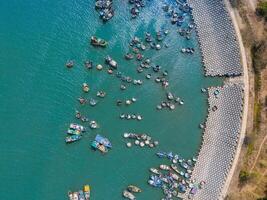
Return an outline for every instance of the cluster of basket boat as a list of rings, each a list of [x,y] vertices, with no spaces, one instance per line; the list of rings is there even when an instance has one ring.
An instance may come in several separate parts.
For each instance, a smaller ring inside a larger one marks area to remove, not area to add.
[[[171,199],[179,197],[184,193],[188,191],[191,198],[198,190],[202,189],[205,184],[204,181],[197,182],[191,179],[191,175],[196,161],[196,158],[193,157],[192,159],[186,160],[177,154],[173,154],[172,152],[159,152],[156,154],[159,158],[168,159],[170,163],[170,165],[162,164],[157,168],[150,168],[150,172],[152,173],[149,178],[148,182],[151,186],[162,189],[165,195],[165,199]]]
[[[141,147],[147,146],[151,148],[155,147],[160,143],[157,141],[153,141],[151,136],[150,136],[146,134],[129,133],[125,133],[124,132],[123,137],[129,141],[132,140],[134,140],[134,144]],[[128,147],[132,147],[132,143],[131,142],[127,142],[126,145]]]
[[[96,10],[100,11],[99,12],[99,15],[101,19],[102,19],[104,23],[105,22],[109,20],[114,16],[114,12],[115,12],[113,8],[112,9],[112,5],[113,1],[111,0],[96,0],[95,6]]]
[[[168,17],[169,17],[172,24],[176,24],[178,26],[182,26],[188,16],[190,19],[190,16],[192,9],[190,6],[187,2],[187,0],[176,0],[176,2],[174,3],[168,3],[164,4],[163,9]],[[177,9],[177,3],[178,5],[179,12]]]
[[[125,90],[132,85],[140,85],[154,77],[155,84],[161,84],[162,88],[167,90],[169,86],[168,71],[164,69],[160,66],[154,63],[148,58],[145,57],[145,51],[149,50],[159,50],[163,47],[168,48],[169,46],[164,40],[168,36],[169,30],[163,29],[155,33],[154,37],[151,33],[146,32],[143,39],[135,36],[129,43],[129,52],[124,55],[126,60],[131,60],[135,58],[140,64],[136,67],[137,73],[145,73],[144,80],[136,79],[127,75],[119,70],[119,64],[110,56],[106,56],[105,61],[106,66],[99,64],[95,64],[89,60],[84,62],[86,69],[91,70],[95,68],[98,70],[104,70],[108,66],[107,73],[121,80],[120,90]],[[204,185],[204,182],[198,183],[191,180],[191,175],[196,159],[186,160],[177,155],[170,153],[161,152],[156,154],[162,158],[167,158],[173,163],[169,165],[161,164],[159,169],[151,168],[152,174],[148,183],[154,187],[162,189],[165,195],[165,199],[170,199],[175,197],[189,189],[192,194]],[[178,32],[189,40],[193,26],[190,18],[186,18],[191,11],[191,9],[185,1],[179,1],[179,12],[173,10],[171,4],[165,5],[164,9],[173,24],[177,24],[177,26],[182,26]],[[124,133],[123,137],[127,140],[127,148],[132,146],[131,140],[136,145],[142,147],[146,146],[151,148],[158,146],[159,142],[154,140],[148,134]],[[166,98],[155,107],[159,110],[166,108],[173,111],[177,105],[183,105],[184,101],[170,91],[166,91]],[[85,127],[76,123],[71,123],[67,132],[66,143],[72,143],[80,140],[83,134],[87,131]],[[99,11],[104,21],[110,19],[114,13],[112,6],[112,0],[97,0],[96,7]],[[109,139],[97,134],[91,144],[92,148],[104,153],[108,152],[112,147],[111,143]],[[134,192],[139,192],[142,190],[136,186],[130,185],[127,189],[123,191],[123,196],[129,199],[136,199]],[[98,122],[90,120],[78,111],[76,111],[76,118],[83,122],[89,122],[89,128],[94,129],[99,128]],[[132,113],[124,113],[119,116],[121,119],[141,121],[143,118],[142,114]],[[93,46],[98,47],[108,47],[108,42],[103,39],[93,36],[90,41]],[[78,101],[83,105],[88,103],[92,106],[96,106],[99,101],[93,98],[88,99],[79,96]],[[125,101],[121,100],[116,101],[117,106],[128,106],[136,102],[137,99],[134,97]],[[71,193],[70,191],[69,196],[71,200],[75,199],[82,199],[82,192],[80,198],[79,193]],[[194,53],[194,49],[190,47],[181,48],[181,52],[190,54]],[[134,7],[142,7],[144,1],[141,0],[129,1],[134,4]],[[82,88],[85,93],[89,92],[90,88],[88,83],[83,83]],[[105,91],[99,90],[96,96],[103,99],[106,95]],[[74,66],[75,62],[71,60],[66,63],[66,67],[70,68]]]
[[[129,3],[133,5],[133,6],[130,10],[131,16],[132,18],[136,18],[139,14],[142,7],[145,7],[145,0],[129,0]]]

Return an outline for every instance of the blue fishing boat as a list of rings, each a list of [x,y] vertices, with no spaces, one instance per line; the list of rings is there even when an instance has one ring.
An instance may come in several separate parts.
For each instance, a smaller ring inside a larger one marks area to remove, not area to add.
[[[81,139],[81,136],[79,135],[71,135],[73,136],[69,136],[65,138],[65,142],[67,143],[71,143],[77,141]]]
[[[148,182],[149,184],[155,187],[161,187],[162,185],[162,180],[157,176],[152,175],[151,177],[150,175],[150,180]]]
[[[79,200],[85,200],[85,198],[84,194],[82,190],[81,189],[78,193]]]
[[[186,192],[186,186],[182,184],[179,184],[178,189],[179,192],[184,193]]]
[[[171,152],[170,151],[167,155],[167,158],[172,160],[174,157],[173,153]]]
[[[98,143],[103,145],[108,148],[112,148],[112,144],[111,143],[108,139],[101,136],[102,135],[97,134],[95,138],[95,141]]]
[[[156,153],[157,156],[161,158],[165,157],[166,155],[167,154],[163,152],[160,152]]]

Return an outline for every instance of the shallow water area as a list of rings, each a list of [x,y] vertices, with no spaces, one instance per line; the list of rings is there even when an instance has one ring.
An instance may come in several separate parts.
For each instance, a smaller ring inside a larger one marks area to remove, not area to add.
[[[114,3],[116,13],[113,19],[103,24],[94,8],[94,1],[77,0],[73,1],[61,1],[13,0],[1,3],[0,40],[0,118],[2,139],[0,141],[0,187],[1,199],[53,200],[66,199],[68,190],[77,190],[87,183],[92,187],[92,199],[102,200],[106,199],[113,200],[122,199],[121,194],[126,185],[135,184],[142,188],[143,192],[136,195],[139,200],[160,199],[163,195],[161,190],[150,187],[147,183],[150,167],[155,167],[167,162],[154,156],[157,151],[172,151],[187,159],[197,154],[201,139],[202,130],[197,127],[204,122],[207,114],[207,96],[201,92],[201,88],[221,84],[223,80],[204,77],[204,73],[196,37],[188,41],[177,33],[177,26],[173,26],[162,10],[163,1],[149,1],[137,19],[131,21],[129,11],[130,7],[126,1]],[[170,83],[168,90],[182,98],[185,104],[172,111],[165,110],[157,111],[156,106],[165,96],[166,90],[154,82],[155,75],[151,72],[154,78],[146,81],[144,73],[138,74],[136,70],[137,60],[127,61],[123,57],[128,51],[128,43],[134,35],[143,38],[145,32],[149,31],[153,34],[162,28],[171,30],[163,43],[167,42],[170,48],[163,48],[159,51],[149,50],[144,52],[153,62],[168,70]],[[118,62],[120,71],[134,78],[143,80],[143,86],[129,85],[125,91],[120,91],[120,81],[113,75],[108,75],[106,71],[86,70],[83,65],[84,60],[90,59],[95,63],[104,64],[105,55],[109,55]],[[69,123],[78,122],[75,118],[75,110],[79,110],[84,115],[100,123],[100,129],[87,131],[80,142],[66,145],[64,140]],[[159,146],[155,148],[126,147],[126,141],[122,136],[124,132],[146,133],[159,142]],[[91,150],[90,145],[97,132],[109,138],[114,147],[105,155]],[[103,99],[99,99],[99,104],[93,108],[88,105],[81,106],[76,99],[80,96],[97,98],[95,93],[99,90],[107,91],[107,96]],[[89,39],[93,34],[109,41],[107,49],[95,48],[89,45]],[[145,118],[141,121],[128,121],[119,119],[120,113],[140,113]],[[134,105],[117,107],[116,99],[138,98]],[[194,46],[197,51],[192,55],[180,54],[180,48]],[[91,87],[89,94],[83,94],[81,86],[86,81]],[[75,60],[75,66],[71,69],[65,68],[65,62],[69,59]]]

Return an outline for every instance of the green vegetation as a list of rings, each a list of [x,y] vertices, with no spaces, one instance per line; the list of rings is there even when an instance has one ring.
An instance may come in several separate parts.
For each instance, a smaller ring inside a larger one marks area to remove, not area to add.
[[[256,131],[259,130],[260,123],[261,121],[261,117],[262,105],[258,98],[259,92],[261,88],[261,71],[266,67],[267,63],[267,59],[265,55],[265,54],[267,51],[267,42],[265,41],[257,41],[259,42],[254,42],[251,47],[252,65],[255,76],[254,79],[255,96],[254,111],[254,127]]]
[[[253,43],[251,49],[252,61],[253,69],[255,73],[255,74],[259,74],[261,71],[261,70],[265,68],[267,64],[267,58],[265,54],[267,50],[267,41],[258,41]]]
[[[241,184],[243,184],[247,182],[248,182],[249,178],[250,180],[250,175],[248,171],[242,170],[241,170],[239,174],[239,180]]]
[[[259,198],[256,200],[267,200],[267,197],[263,197],[265,198]]]
[[[266,22],[267,20],[267,1],[265,0],[264,1],[260,1],[257,6],[256,13],[257,11],[257,14],[265,19]]]
[[[250,143],[247,148],[247,154],[248,156],[251,155],[254,149],[254,143]]]
[[[261,103],[257,100],[256,102],[255,100],[254,107],[254,127],[256,131],[259,130],[261,121],[261,114],[262,108]]]

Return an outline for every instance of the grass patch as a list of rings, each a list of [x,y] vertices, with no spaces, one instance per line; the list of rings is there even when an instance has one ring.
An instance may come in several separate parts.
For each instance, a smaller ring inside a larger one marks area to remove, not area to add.
[[[261,122],[261,115],[262,107],[259,101],[255,99],[254,108],[254,128],[257,133],[257,130],[259,130]]]
[[[249,145],[248,143],[247,150],[247,156],[249,156],[253,153],[254,149],[254,143],[250,143]]]
[[[266,0],[262,0],[258,2],[256,10],[256,14],[262,17],[262,19],[263,17],[266,22],[267,20],[267,2]]]
[[[244,170],[241,170],[239,174],[239,181],[242,185],[246,184],[249,180],[250,179],[250,175],[248,171]]]

